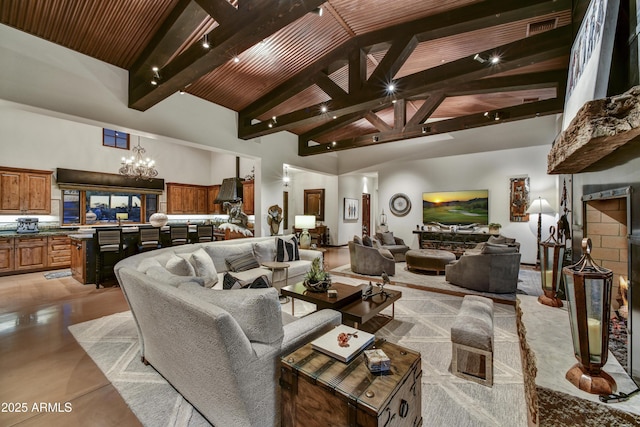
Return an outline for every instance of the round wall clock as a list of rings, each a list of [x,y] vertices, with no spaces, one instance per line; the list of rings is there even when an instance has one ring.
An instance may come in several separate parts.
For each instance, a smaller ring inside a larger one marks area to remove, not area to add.
[[[408,214],[411,209],[411,202],[409,198],[406,194],[401,193],[397,193],[391,197],[389,204],[390,209],[393,214],[397,216],[404,216]]]

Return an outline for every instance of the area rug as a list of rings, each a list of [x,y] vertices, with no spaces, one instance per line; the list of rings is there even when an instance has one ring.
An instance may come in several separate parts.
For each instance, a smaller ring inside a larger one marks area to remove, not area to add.
[[[396,263],[396,270],[394,275],[390,276],[391,284],[410,287],[441,293],[460,296],[471,294],[485,296],[493,299],[494,301],[515,304],[516,294],[522,294],[538,296],[542,293],[540,281],[540,272],[535,270],[521,269],[519,272],[519,278],[517,288],[517,292],[505,294],[498,294],[486,292],[480,292],[454,285],[446,281],[445,276],[432,273],[416,273],[409,271],[406,267],[406,262]],[[351,270],[350,263],[330,270],[333,275],[356,278],[366,281],[382,282],[380,276],[371,276],[355,273]]]
[[[62,270],[44,273],[44,277],[47,279],[53,279],[66,277],[70,277],[72,274],[69,268],[64,270]]]
[[[494,386],[490,388],[453,376],[449,370],[451,354],[450,328],[459,309],[462,297],[402,287],[389,286],[404,293],[395,306],[395,319],[378,331],[375,335],[420,352],[422,357],[422,403],[423,425],[436,426],[527,426],[525,398],[514,307],[506,304],[495,304],[495,345]],[[130,312],[124,312],[68,327],[71,333],[113,384],[144,426],[205,426],[209,424],[151,367],[140,363],[136,329]],[[295,316],[301,316],[316,309],[314,305],[298,300],[295,304]],[[344,283],[355,285],[361,280],[345,278]],[[282,305],[282,310],[291,313],[291,302]],[[390,314],[390,307],[384,314]]]

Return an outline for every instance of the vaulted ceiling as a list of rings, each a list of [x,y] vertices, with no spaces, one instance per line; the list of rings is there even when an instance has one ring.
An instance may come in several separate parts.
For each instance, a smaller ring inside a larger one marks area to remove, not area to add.
[[[129,74],[129,107],[144,111],[180,90],[238,112],[238,137],[247,139],[286,130],[298,135],[300,156],[324,153],[558,113],[562,111],[572,35],[570,0],[202,0],[3,0],[0,4],[0,22],[127,70]]]

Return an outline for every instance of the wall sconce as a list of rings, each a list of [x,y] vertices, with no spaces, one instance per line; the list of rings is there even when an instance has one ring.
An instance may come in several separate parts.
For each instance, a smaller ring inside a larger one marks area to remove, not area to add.
[[[557,241],[555,235],[556,232],[555,227],[551,226],[549,238],[539,244],[540,263],[541,273],[541,282],[543,294],[538,297],[539,303],[553,307],[562,307],[563,303],[557,295],[560,284],[562,264],[564,258],[565,246]]]
[[[288,173],[288,166],[285,165],[284,168],[284,175],[282,180],[283,182],[283,187],[288,188],[290,184],[290,179]]]
[[[573,340],[574,354],[578,362],[566,374],[566,379],[581,390],[594,394],[607,395],[611,394],[616,387],[615,380],[608,374],[600,369],[607,363],[608,353],[610,306],[613,272],[607,269],[596,265],[590,255],[592,245],[590,239],[586,238],[582,240],[583,256],[576,264],[563,268],[563,274],[566,285],[569,319]]]

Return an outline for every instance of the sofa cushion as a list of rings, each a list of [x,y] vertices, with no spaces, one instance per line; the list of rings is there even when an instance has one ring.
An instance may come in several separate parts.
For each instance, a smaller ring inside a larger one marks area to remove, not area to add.
[[[151,267],[146,271],[146,275],[156,280],[170,285],[176,287],[183,283],[192,282],[196,283],[203,288],[205,286],[205,282],[204,278],[193,276],[185,276],[172,274],[168,270],[161,266],[154,266],[156,267]]]
[[[366,235],[365,234],[362,238],[362,243],[364,246],[371,247],[373,246],[372,240],[371,240],[370,236]]]
[[[396,243],[393,234],[393,232],[384,232],[386,233],[381,233],[382,244],[385,245],[395,245]]]
[[[298,239],[294,236],[288,239],[277,237],[276,240],[276,262],[286,262],[300,259],[299,251],[298,246]]]
[[[272,343],[281,340],[284,335],[282,323],[281,309],[276,290],[272,288],[268,289],[233,290],[214,290],[204,289],[186,282],[178,287],[196,296],[203,301],[216,305],[229,313],[238,324],[249,340],[253,342]]]
[[[155,258],[151,257],[152,258],[146,258],[141,261],[137,267],[137,271],[144,273],[146,273],[149,268],[152,267],[162,267],[161,263]]]
[[[390,250],[383,248],[381,248],[377,251],[384,257],[393,260],[394,258],[394,257]]]
[[[211,288],[218,282],[218,278],[216,269],[212,259],[204,249],[200,248],[192,254],[190,260],[195,268],[196,276],[201,277],[205,280],[205,287]]]
[[[167,262],[165,268],[172,274],[182,276],[195,276],[195,270],[188,258],[181,254],[183,256],[179,256],[174,254]],[[188,254],[189,257],[192,254]]]
[[[252,251],[227,258],[226,259],[226,263],[228,271],[238,272],[250,270],[255,268],[259,268],[259,264],[255,258]]]
[[[275,260],[276,256],[275,246],[274,242],[270,241],[264,241],[262,242],[258,242],[253,244],[253,253],[255,257],[259,263],[267,262],[271,262]]]
[[[229,273],[225,273],[223,280],[223,289],[227,290],[232,289],[247,289],[266,288],[271,287],[271,283],[266,275],[262,275],[258,277],[251,281],[243,280],[233,276]]]

